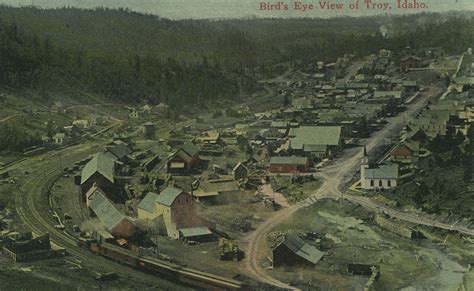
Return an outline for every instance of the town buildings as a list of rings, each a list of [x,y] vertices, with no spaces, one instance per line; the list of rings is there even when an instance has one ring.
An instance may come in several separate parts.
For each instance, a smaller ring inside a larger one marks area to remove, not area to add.
[[[320,158],[320,159],[332,156],[340,150],[343,144],[342,131],[342,126],[301,126],[296,128],[291,128],[289,135],[289,148],[292,153],[313,158]]]
[[[177,239],[180,237],[180,229],[199,227],[203,227],[204,223],[198,216],[196,212],[196,202],[190,194],[171,186],[167,186],[160,194],[148,193],[138,206],[138,219],[154,219],[161,216],[164,222],[168,236]]]
[[[309,162],[307,157],[289,156],[274,156],[276,157],[271,157],[269,165],[269,171],[273,173],[303,173],[307,171],[309,167]]]
[[[134,223],[113,205],[113,203],[105,196],[103,192],[97,189],[97,190],[91,193],[87,199],[89,200],[89,207],[105,228],[109,232],[115,237],[122,238],[130,238],[135,235],[136,229]]]
[[[177,150],[170,158],[167,164],[167,168],[169,173],[182,174],[186,173],[192,170],[194,166],[196,166],[199,161],[199,150],[197,146],[190,142],[188,142]]]
[[[110,154],[100,153],[92,158],[84,167],[81,172],[81,177],[80,184],[83,202],[86,202],[86,198],[85,194],[94,185],[99,188],[111,199],[118,202],[121,201],[120,193],[118,188],[115,182],[115,158]]]
[[[396,187],[398,182],[399,176],[399,166],[396,164],[388,162],[377,165],[370,165],[368,157],[364,147],[364,156],[361,161],[361,188],[368,190],[377,190],[388,189]]]

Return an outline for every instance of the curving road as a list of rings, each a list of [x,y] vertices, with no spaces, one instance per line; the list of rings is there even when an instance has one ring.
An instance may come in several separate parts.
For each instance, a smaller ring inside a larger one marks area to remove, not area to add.
[[[353,151],[346,153],[343,157],[338,159],[331,165],[325,168],[321,174],[324,182],[320,188],[307,199],[283,209],[277,212],[261,224],[243,240],[247,243],[246,250],[246,261],[243,267],[242,271],[251,277],[268,284],[282,288],[295,289],[287,284],[276,279],[269,275],[260,265],[260,261],[264,255],[261,251],[262,249],[262,244],[266,239],[268,233],[278,225],[292,216],[297,210],[315,203],[319,198],[345,199],[355,204],[359,204],[369,210],[380,213],[385,213],[395,218],[410,222],[459,232],[468,235],[474,236],[474,229],[469,229],[459,225],[455,226],[441,222],[412,213],[403,212],[366,197],[359,196],[346,193],[344,189],[348,182],[354,177],[355,173],[358,169],[360,160],[363,154],[362,150],[357,152]],[[438,88],[427,93],[410,105],[407,111],[395,117],[388,119],[388,124],[381,130],[372,135],[367,141],[366,146],[369,151],[383,144],[384,139],[397,135],[402,129],[407,121],[415,117],[418,112],[427,105],[428,95],[431,98],[439,96],[444,91]]]

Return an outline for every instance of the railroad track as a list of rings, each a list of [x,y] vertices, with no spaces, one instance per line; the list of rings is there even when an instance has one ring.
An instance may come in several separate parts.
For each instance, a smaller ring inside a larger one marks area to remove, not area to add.
[[[51,166],[51,162],[48,169],[41,170],[41,164],[36,164],[35,167],[40,170],[31,173],[16,192],[15,197],[16,210],[19,217],[35,234],[40,235],[48,233],[53,242],[65,248],[69,254],[74,256],[93,268],[103,271],[115,272],[124,278],[139,285],[145,285],[156,288],[157,285],[165,290],[180,288],[180,290],[189,286],[200,287],[206,284],[212,289],[221,290],[240,289],[243,285],[239,281],[200,271],[184,267],[176,267],[175,265],[164,262],[158,262],[162,267],[174,271],[179,277],[179,279],[170,281],[153,275],[141,272],[127,266],[111,262],[105,258],[96,255],[82,248],[77,245],[78,239],[65,231],[54,228],[55,221],[50,213],[49,196],[50,189],[54,183],[62,174],[62,168]],[[65,166],[71,164],[75,161],[82,159],[90,155],[90,151],[96,151],[97,149],[89,148],[91,149],[69,153],[62,153],[62,160]],[[130,255],[133,255],[130,251],[122,250]]]
[[[46,202],[50,184],[61,174],[60,169],[51,169],[37,176],[29,177],[20,188],[15,197],[15,201],[17,213],[20,218],[35,234],[40,235],[45,233],[49,233],[51,240],[55,243],[65,248],[69,254],[74,256],[92,267],[101,271],[108,270],[106,271],[115,272],[128,280],[141,285],[145,284],[149,286],[163,286],[163,289],[168,289],[177,285],[170,282],[162,280],[154,276],[135,271],[128,267],[117,264],[112,264],[107,260],[97,256],[77,246],[77,240],[72,236],[67,233],[57,229],[53,226],[54,220],[49,216],[47,203]],[[40,210],[42,204],[45,209]]]

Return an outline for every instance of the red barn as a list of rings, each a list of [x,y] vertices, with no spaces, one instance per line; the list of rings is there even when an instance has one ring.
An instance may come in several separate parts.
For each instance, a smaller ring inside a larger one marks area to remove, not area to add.
[[[309,166],[308,159],[307,157],[287,156],[283,156],[281,157],[272,157],[270,161],[269,171],[275,173],[302,173],[307,171]]]

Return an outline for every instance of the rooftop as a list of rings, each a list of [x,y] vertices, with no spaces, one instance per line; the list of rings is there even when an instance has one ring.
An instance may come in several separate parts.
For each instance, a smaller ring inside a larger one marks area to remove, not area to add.
[[[375,91],[373,97],[376,98],[388,97],[401,98],[402,94],[402,92],[400,91]]]
[[[307,157],[289,156],[278,156],[274,157],[271,157],[270,162],[270,164],[285,164],[302,165],[306,164],[308,160]]]
[[[304,259],[313,264],[317,264],[326,253],[319,250],[315,247],[310,245],[305,242],[299,237],[293,234],[289,234],[284,241],[279,244],[276,248],[282,245],[284,245],[294,253],[300,257]]]
[[[155,206],[159,198],[159,195],[155,193],[151,192],[149,192],[142,200],[138,205],[138,208],[142,209],[149,212],[154,212],[155,208]]]
[[[379,165],[377,167],[373,168],[369,168],[365,170],[365,173],[364,178],[367,179],[398,179],[399,175],[399,169],[397,164],[390,163],[387,163]]]
[[[294,136],[290,140],[290,147],[293,149],[298,150],[298,149],[302,150],[305,145],[320,145],[337,146],[340,144],[341,134],[341,126],[300,126],[302,127],[291,129],[290,132],[290,136]]]
[[[117,209],[100,191],[95,191],[90,197],[91,201],[90,203],[90,207],[95,214],[96,214],[99,219],[109,231],[112,231],[114,227],[118,225],[122,220],[127,217]]]
[[[169,186],[163,190],[158,197],[159,198],[155,201],[158,203],[162,204],[166,206],[171,206],[175,200],[180,194],[185,193],[180,189],[176,188],[172,186]]]
[[[184,237],[191,237],[209,235],[213,233],[206,227],[194,227],[192,228],[187,228],[181,229],[179,230]]]
[[[132,152],[127,146],[125,143],[119,143],[114,146],[108,147],[107,150],[115,156],[120,159],[128,155]]]
[[[115,160],[109,155],[104,153],[100,153],[89,161],[84,167],[81,173],[81,184],[85,183],[91,176],[97,172],[104,176],[108,180],[114,184],[115,164]]]

